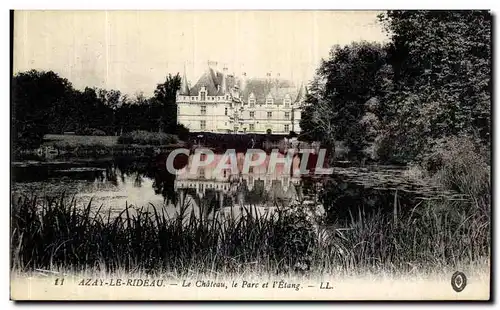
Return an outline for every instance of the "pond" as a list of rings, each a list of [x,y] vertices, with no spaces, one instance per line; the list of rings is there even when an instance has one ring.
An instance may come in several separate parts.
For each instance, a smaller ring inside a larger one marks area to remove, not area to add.
[[[203,211],[208,214],[212,212],[240,214],[244,207],[252,206],[252,211],[261,215],[272,211],[278,206],[285,206],[298,202],[306,202],[313,203],[324,210],[323,203],[330,215],[339,218],[348,218],[360,209],[365,211],[382,209],[391,210],[394,200],[394,189],[371,188],[344,176],[346,171],[356,171],[357,167],[334,169],[333,175],[300,175],[292,172],[299,168],[301,163],[300,155],[293,158],[290,169],[279,163],[271,174],[267,171],[271,154],[267,154],[262,164],[250,168],[246,174],[242,169],[243,153],[237,153],[237,173],[232,173],[231,169],[216,170],[216,166],[223,158],[223,154],[215,154],[215,159],[210,165],[200,168],[195,171],[191,169],[194,155],[178,155],[173,163],[178,172],[172,175],[166,168],[167,154],[139,157],[120,156],[95,158],[85,158],[67,157],[47,159],[39,158],[24,159],[12,162],[12,198],[16,200],[19,195],[31,195],[57,197],[64,193],[68,197],[73,197],[80,205],[87,205],[91,200],[94,207],[102,206],[102,210],[116,214],[122,211],[126,205],[142,208],[162,208],[169,215],[174,215],[182,206],[187,208],[186,212],[198,214]],[[416,205],[415,196],[402,193],[398,194],[399,204]],[[315,167],[316,162],[309,161],[306,168]],[[391,169],[396,173],[402,169]]]
[[[181,204],[189,204],[195,211],[203,204],[214,210],[218,210],[238,206],[255,206],[267,211],[277,203],[286,205],[295,200],[302,199],[300,185],[301,177],[284,173],[282,164],[277,164],[274,173],[266,174],[266,166],[269,160],[269,154],[263,164],[250,168],[249,172],[233,174],[228,168],[215,175],[216,164],[222,159],[222,154],[215,154],[215,161],[210,165],[199,169],[195,172],[191,171],[193,155],[183,159],[182,155],[177,155],[175,164],[179,170],[175,175],[168,172],[166,168],[167,153],[150,157],[131,157],[83,158],[64,158],[47,160],[37,159],[16,161],[12,163],[12,189],[13,199],[20,195],[32,195],[56,197],[63,193],[86,205],[91,198],[96,207],[102,205],[113,212],[120,212],[127,204],[139,207],[147,207],[152,205],[173,211]],[[293,165],[298,168],[299,161],[294,159]],[[242,153],[237,153],[240,163]]]

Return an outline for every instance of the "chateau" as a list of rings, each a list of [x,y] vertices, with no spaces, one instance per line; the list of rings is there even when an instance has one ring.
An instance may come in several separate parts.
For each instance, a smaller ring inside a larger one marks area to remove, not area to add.
[[[265,78],[248,78],[245,73],[238,77],[233,74],[229,74],[225,66],[221,73],[217,68],[217,62],[209,62],[207,70],[198,80],[194,86],[190,87],[185,73],[183,74],[181,87],[177,95],[177,118],[179,123],[184,125],[192,132],[237,133],[258,133],[287,134],[291,131],[300,132],[299,124],[301,116],[300,108],[305,98],[306,90],[303,84],[298,86],[289,80],[280,78],[279,74],[272,76],[269,72]]]

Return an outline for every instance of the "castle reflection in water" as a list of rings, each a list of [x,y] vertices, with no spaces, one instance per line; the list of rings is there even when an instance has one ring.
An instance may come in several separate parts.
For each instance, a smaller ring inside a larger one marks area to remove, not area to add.
[[[161,208],[170,215],[174,215],[181,210],[198,215],[230,214],[237,215],[247,209],[260,214],[274,210],[277,205],[285,207],[298,201],[313,201],[321,182],[314,178],[292,173],[300,168],[300,157],[297,153],[286,170],[283,163],[276,164],[274,171],[268,173],[267,169],[271,158],[269,153],[261,165],[251,167],[247,173],[243,172],[244,153],[237,153],[237,173],[232,173],[231,169],[216,171],[217,164],[224,158],[223,154],[217,154],[211,164],[191,172],[191,164],[195,155],[182,156],[176,175],[169,173],[166,168],[166,154],[138,158],[126,157],[116,157],[99,161],[71,161],[56,163],[49,165],[27,165],[15,167],[16,189],[20,192],[35,192],[40,191],[56,195],[62,191],[74,196],[85,206],[90,200],[96,205],[102,205],[114,214],[120,214],[125,205],[141,208]]]
[[[271,157],[268,153],[262,164],[250,168],[247,173],[243,172],[244,153],[236,153],[238,173],[233,173],[231,169],[215,170],[221,160],[228,159],[222,154],[215,154],[214,159],[209,165],[200,168],[193,172],[191,168],[194,155],[190,155],[187,166],[178,170],[174,182],[174,188],[178,196],[178,205],[186,204],[198,209],[200,204],[208,206],[208,213],[215,211],[219,213],[237,215],[243,212],[256,212],[260,214],[273,211],[277,206],[287,206],[294,202],[306,199],[301,186],[301,175],[292,171],[298,171],[300,166],[300,159],[298,155],[294,156],[291,163],[288,167],[283,163],[277,163],[273,172],[268,170]]]

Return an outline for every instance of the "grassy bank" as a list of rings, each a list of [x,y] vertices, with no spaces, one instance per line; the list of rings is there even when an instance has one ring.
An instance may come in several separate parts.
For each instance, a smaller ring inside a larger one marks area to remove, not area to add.
[[[44,138],[43,146],[50,146],[54,147],[58,149],[65,149],[69,147],[94,147],[98,146],[103,147],[112,147],[118,144],[118,136],[94,136],[72,135],[65,135],[47,134]]]
[[[159,139],[143,140],[132,139],[136,136],[131,133],[120,136],[91,136],[69,135],[55,135],[51,134],[44,137],[44,141],[38,150],[20,150],[18,155],[27,155],[32,154],[42,156],[47,155],[52,157],[53,153],[46,153],[52,149],[56,149],[54,154],[59,155],[68,154],[78,156],[97,156],[118,154],[129,155],[144,155],[153,154],[156,150],[167,151],[173,148],[180,147],[184,147],[184,142],[180,141],[170,134],[161,134],[170,136],[166,139]],[[156,132],[151,134],[160,137]]]
[[[62,267],[77,271],[86,270],[157,272],[163,270],[174,270],[180,274],[193,272],[208,273],[241,274],[251,270],[269,274],[276,274],[292,272],[317,274],[355,270],[392,273],[419,271],[474,263],[480,261],[488,261],[490,253],[490,218],[474,205],[464,206],[459,210],[455,208],[438,208],[437,202],[416,206],[411,214],[394,222],[392,215],[379,213],[368,217],[361,213],[353,216],[348,230],[320,229],[302,206],[280,211],[273,216],[256,218],[250,215],[238,218],[228,218],[222,221],[182,214],[175,218],[168,218],[160,209],[136,210],[125,208],[119,217],[114,218],[101,208],[96,211],[91,202],[85,206],[80,206],[62,196],[56,199],[40,199],[24,197],[12,203],[11,247],[12,266],[13,270],[57,269]]]
[[[159,132],[137,131],[126,133],[120,136],[117,142],[120,144],[127,144],[150,145],[155,145],[159,146],[166,145],[178,144],[180,142],[179,138],[175,135],[166,133]]]

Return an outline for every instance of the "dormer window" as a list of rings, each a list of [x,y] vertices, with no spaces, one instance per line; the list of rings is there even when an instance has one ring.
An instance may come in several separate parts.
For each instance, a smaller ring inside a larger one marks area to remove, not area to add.
[[[205,91],[201,91],[200,94],[201,101],[205,101],[206,99],[206,92]]]
[[[266,99],[266,105],[272,105],[274,102],[273,97],[269,95]]]
[[[251,93],[249,97],[249,100],[248,100],[250,107],[255,107],[255,101],[256,103],[255,97],[253,93]]]
[[[283,100],[284,102],[285,107],[289,107],[291,103],[291,99],[289,95],[287,94]]]

